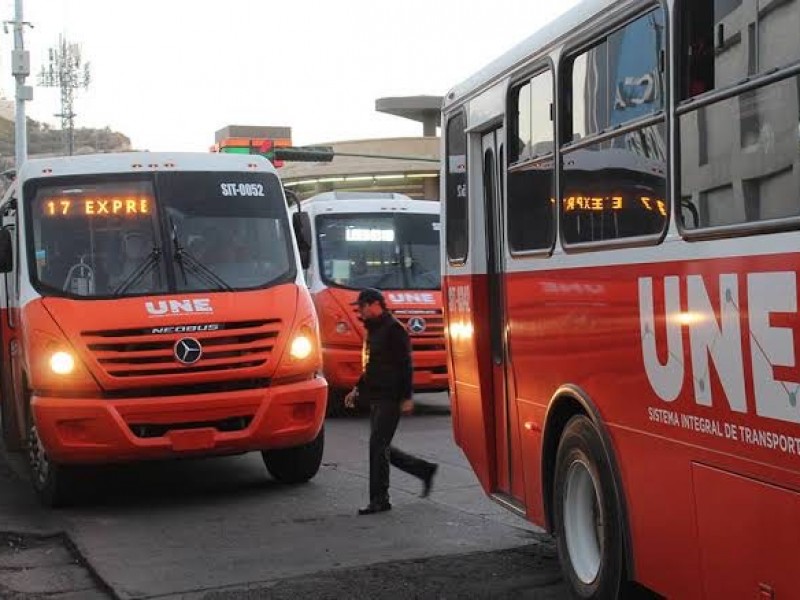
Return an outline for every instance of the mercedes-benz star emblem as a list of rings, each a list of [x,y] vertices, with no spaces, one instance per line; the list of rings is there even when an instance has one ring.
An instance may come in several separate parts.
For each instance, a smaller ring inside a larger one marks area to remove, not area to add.
[[[412,317],[408,322],[408,330],[415,334],[419,334],[423,333],[426,329],[426,322],[424,318],[418,317]]]
[[[193,338],[182,338],[174,345],[174,354],[177,360],[183,364],[190,365],[195,363],[201,359],[203,351],[199,341]]]

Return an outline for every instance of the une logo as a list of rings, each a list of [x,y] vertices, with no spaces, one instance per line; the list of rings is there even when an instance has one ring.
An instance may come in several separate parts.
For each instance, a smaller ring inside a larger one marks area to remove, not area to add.
[[[154,303],[149,301],[145,303],[145,308],[150,315],[156,317],[165,316],[169,314],[184,314],[207,313],[214,313],[213,308],[209,298],[203,298],[201,299],[163,300]]]
[[[407,303],[430,304],[435,304],[435,298],[433,294],[429,293],[388,293],[388,299],[393,303],[398,304]]]
[[[669,276],[659,279],[644,277],[638,280],[641,347],[645,371],[653,391],[663,402],[674,403],[682,394],[693,392],[696,405],[709,407],[726,402],[727,408],[736,413],[747,414],[754,410],[757,416],[790,423],[800,423],[800,378],[795,326],[798,312],[798,284],[796,271],[736,274]],[[719,398],[714,396],[713,379],[719,381]],[[660,312],[656,308],[656,295],[662,298]]]

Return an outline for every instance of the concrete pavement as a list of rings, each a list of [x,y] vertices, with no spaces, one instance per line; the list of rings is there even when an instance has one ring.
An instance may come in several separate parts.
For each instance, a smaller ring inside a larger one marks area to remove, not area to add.
[[[17,480],[0,490],[0,530],[46,534],[65,533],[92,573],[119,598],[177,597],[254,589],[280,581],[286,590],[314,575],[322,587],[329,573],[361,574],[370,579],[378,574],[391,580],[395,575],[379,566],[413,561],[428,561],[531,546],[546,548],[548,541],[522,520],[506,512],[485,497],[459,449],[453,445],[448,416],[417,416],[403,419],[396,442],[401,447],[441,463],[431,499],[419,499],[420,482],[392,470],[393,511],[369,517],[357,517],[354,510],[367,501],[367,455],[368,423],[362,418],[329,421],[324,466],[310,484],[292,487],[280,485],[268,478],[259,455],[251,454],[233,458],[178,461],[103,470],[94,480],[92,503],[62,511],[45,511],[37,506],[26,486]],[[546,579],[558,578],[557,570],[548,565]],[[25,472],[17,460],[17,472]]]

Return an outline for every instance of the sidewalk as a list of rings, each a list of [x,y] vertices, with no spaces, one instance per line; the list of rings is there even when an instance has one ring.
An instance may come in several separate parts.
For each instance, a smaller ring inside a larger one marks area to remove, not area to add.
[[[43,509],[25,477],[24,459],[17,455],[8,455],[0,442],[0,598],[12,600],[105,600],[114,597],[104,591],[102,587],[63,531],[63,526],[57,512]]]

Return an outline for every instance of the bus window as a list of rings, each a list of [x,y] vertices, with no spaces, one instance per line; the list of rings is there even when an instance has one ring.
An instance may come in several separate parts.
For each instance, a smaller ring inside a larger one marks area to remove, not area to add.
[[[362,214],[340,214],[320,215],[316,219],[321,277],[324,283],[332,286],[359,289],[370,287],[383,289],[428,290],[439,289],[441,276],[439,249],[439,216],[434,214],[406,214],[366,213]]]
[[[742,224],[800,216],[800,146],[797,141],[800,128],[800,77],[796,76],[685,114],[680,117],[680,148],[682,224],[686,230]]]
[[[158,176],[159,199],[169,219],[169,227],[174,227],[180,246],[207,271],[230,287],[238,290],[260,288],[295,276],[291,238],[279,182],[276,177],[254,178],[246,179],[239,175],[233,181],[245,181],[251,186],[252,195],[226,195],[225,188],[231,180],[229,174],[211,173],[165,173]],[[209,274],[178,264],[177,289],[189,292],[209,289]]]
[[[656,235],[663,231],[667,220],[667,195],[665,149],[666,145],[666,130],[662,124],[641,129],[567,154],[563,161],[562,229],[564,241],[568,244],[596,242],[626,238]]]
[[[554,133],[552,116],[553,96],[553,77],[549,70],[536,76],[512,92],[511,99],[511,114],[517,116],[512,123],[510,138],[517,141],[514,154],[509,156],[510,163],[507,178],[507,225],[509,246],[512,252],[524,252],[551,248],[554,237],[553,145]]]
[[[464,113],[460,113],[450,118],[447,125],[446,202],[446,246],[448,258],[454,262],[461,262],[466,259],[469,241],[468,223],[466,141],[466,121]]]
[[[576,58],[572,64],[572,102],[571,111],[572,119],[571,123],[572,141],[576,142],[590,135],[603,131],[608,128],[607,109],[605,102],[605,95],[597,93],[599,83],[598,76],[607,72],[607,55],[605,42]]]
[[[661,66],[665,25],[663,10],[657,9],[637,19],[610,35],[603,41],[573,59],[571,67],[571,92],[572,100],[569,107],[571,118],[567,121],[571,128],[571,135],[566,140],[576,142],[616,126],[658,113],[664,109],[663,79]]]
[[[706,92],[736,84],[746,78],[777,68],[784,67],[800,59],[800,0],[790,0],[783,2],[766,2],[762,0],[721,0],[709,1],[685,0],[682,4],[681,64],[683,65],[681,99],[688,99]]]
[[[667,140],[665,123],[652,121],[664,110],[664,81],[661,67],[665,25],[663,10],[657,9],[642,16],[609,35],[601,42],[572,60],[571,89],[566,92],[571,101],[567,107],[573,131],[565,139],[576,146],[564,148],[561,218],[563,239],[567,245],[658,235],[666,228],[668,210],[666,177]],[[612,128],[633,124],[644,121],[638,129],[593,143],[592,138]]]
[[[33,272],[37,288],[52,293],[83,297],[111,296],[118,293],[135,294],[167,292],[167,281],[162,261],[155,261],[156,252],[160,252],[159,229],[153,185],[148,181],[124,180],[118,179],[103,181],[99,178],[83,184],[47,185],[38,188],[31,202],[33,238]],[[128,282],[148,261],[153,262],[142,276]]]

